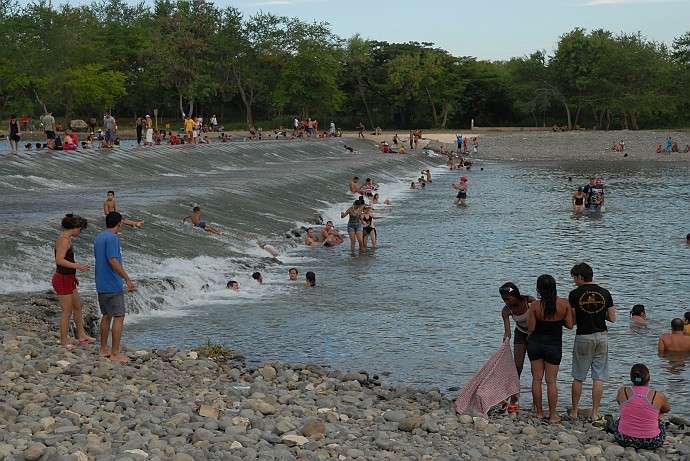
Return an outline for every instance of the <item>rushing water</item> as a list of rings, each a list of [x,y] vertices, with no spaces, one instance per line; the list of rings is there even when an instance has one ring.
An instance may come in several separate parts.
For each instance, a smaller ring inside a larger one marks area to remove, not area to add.
[[[114,189],[119,208],[130,218],[147,220],[142,228],[121,230],[124,266],[139,288],[129,299],[124,341],[142,347],[194,346],[208,339],[225,342],[253,362],[279,359],[291,362],[316,362],[387,375],[384,382],[461,388],[499,346],[503,332],[497,288],[506,281],[516,282],[523,292],[533,294],[537,276],[547,272],[556,278],[562,297],[574,288],[568,273],[573,264],[584,260],[594,267],[595,281],[612,291],[619,321],[610,326],[611,376],[602,405],[609,410],[615,406],[615,387],[625,383],[632,363],[643,362],[650,367],[654,384],[668,393],[675,412],[689,411],[688,357],[660,358],[655,351],[659,334],[669,331],[670,320],[689,310],[683,291],[690,275],[687,245],[682,237],[690,230],[688,165],[648,162],[477,162],[469,176],[468,207],[454,207],[450,183],[460,176],[441,167],[442,160],[422,154],[407,157],[376,154],[367,142],[357,143],[360,155],[345,154],[340,140],[215,144],[204,147],[185,146],[3,157],[0,169],[4,219],[0,220],[0,293],[47,290],[53,268],[52,249],[62,214],[73,211],[90,219],[89,229],[74,241],[78,261],[93,264],[92,241],[103,224],[101,207],[107,190]],[[347,192],[347,182],[354,174],[381,182],[381,198],[392,198],[395,205],[376,209],[379,247],[351,257],[348,244],[333,248],[306,248],[285,234],[318,218],[332,219],[344,233],[340,212],[353,200]],[[604,178],[607,189],[606,213],[573,213],[570,204],[571,193],[591,175]],[[574,332],[566,331],[560,381],[562,410],[569,401],[571,351]],[[195,204],[202,206],[202,219],[227,233],[216,237],[181,222]],[[627,313],[638,302],[647,305],[649,327],[634,328]],[[433,183],[424,191],[406,189],[422,168],[432,167]],[[281,254],[274,261],[255,244],[257,239],[264,239]],[[307,289],[301,284],[308,269],[317,273],[317,288]],[[91,274],[83,274],[80,290],[87,295],[95,290]],[[288,267],[300,269],[300,283],[288,283]],[[526,360],[522,392],[529,393],[529,364]],[[230,278],[240,282],[239,294],[224,288]],[[249,275],[260,269],[265,283],[259,287]]]

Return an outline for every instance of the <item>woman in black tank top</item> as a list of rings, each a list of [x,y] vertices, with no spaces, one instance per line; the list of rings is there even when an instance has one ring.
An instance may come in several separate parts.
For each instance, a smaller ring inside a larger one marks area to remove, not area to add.
[[[76,277],[76,271],[89,271],[89,266],[75,263],[71,238],[80,234],[83,229],[87,227],[87,220],[72,214],[66,214],[61,223],[63,230],[54,247],[56,267],[52,283],[60,301],[62,311],[60,322],[60,344],[71,351],[76,347],[68,342],[68,331],[71,317],[73,316],[77,334],[77,340],[80,346],[95,342],[95,338],[88,336],[84,329],[82,314],[83,304],[77,289],[78,281]]]

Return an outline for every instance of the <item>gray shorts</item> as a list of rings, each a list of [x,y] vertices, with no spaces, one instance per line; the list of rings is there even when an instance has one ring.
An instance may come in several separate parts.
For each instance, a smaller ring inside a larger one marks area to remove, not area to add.
[[[585,381],[591,368],[592,380],[606,381],[609,377],[608,338],[605,333],[594,333],[585,335],[576,335],[574,343],[572,358],[572,378],[579,381]]]
[[[98,293],[98,298],[100,310],[102,314],[112,317],[125,317],[125,301],[124,292],[108,292],[106,293]]]

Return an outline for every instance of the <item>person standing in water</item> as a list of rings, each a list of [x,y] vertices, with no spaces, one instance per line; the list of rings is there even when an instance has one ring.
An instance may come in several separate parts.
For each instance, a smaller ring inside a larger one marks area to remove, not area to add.
[[[464,176],[460,178],[461,183],[459,184],[451,183],[454,189],[458,190],[458,193],[454,201],[454,205],[459,205],[466,206],[466,202],[468,185],[467,183],[468,179]]]
[[[578,187],[577,191],[572,197],[572,203],[574,211],[579,212],[584,211],[585,207],[585,200],[587,199],[587,195],[583,191],[583,187]]]
[[[68,343],[68,331],[71,317],[73,317],[77,335],[78,345],[84,345],[96,342],[95,338],[88,336],[85,331],[82,318],[83,304],[77,289],[79,283],[76,274],[77,270],[84,272],[89,270],[89,266],[76,263],[71,239],[81,234],[81,231],[87,227],[87,220],[76,215],[66,214],[60,226],[64,229],[57,241],[54,248],[56,267],[52,280],[53,287],[60,301],[61,308],[60,329],[60,344],[68,350],[72,350],[76,347]]]
[[[364,200],[361,198],[354,201],[352,206],[348,208],[345,212],[341,212],[341,218],[349,217],[347,227],[347,231],[351,241],[351,253],[354,254],[355,244],[355,240],[358,242],[360,251],[362,251],[364,246],[363,241],[363,228],[362,217],[364,206]]]
[[[9,125],[9,133],[8,137],[10,144],[12,154],[18,154],[18,144],[20,140],[21,132],[20,125],[17,119],[16,115],[12,114]]]

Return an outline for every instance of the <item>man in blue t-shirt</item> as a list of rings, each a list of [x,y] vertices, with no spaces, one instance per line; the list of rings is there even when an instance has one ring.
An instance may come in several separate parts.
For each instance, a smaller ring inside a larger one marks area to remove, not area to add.
[[[117,212],[111,212],[106,215],[106,230],[100,233],[94,241],[95,269],[95,278],[99,304],[102,315],[100,330],[101,334],[101,349],[99,355],[103,357],[108,357],[112,360],[126,363],[130,361],[128,357],[120,352],[120,344],[125,314],[125,306],[123,286],[123,282],[127,285],[127,289],[130,293],[136,289],[123,268],[119,239],[117,235],[122,225],[122,215]],[[108,346],[108,338],[112,326],[112,342],[110,350]]]

